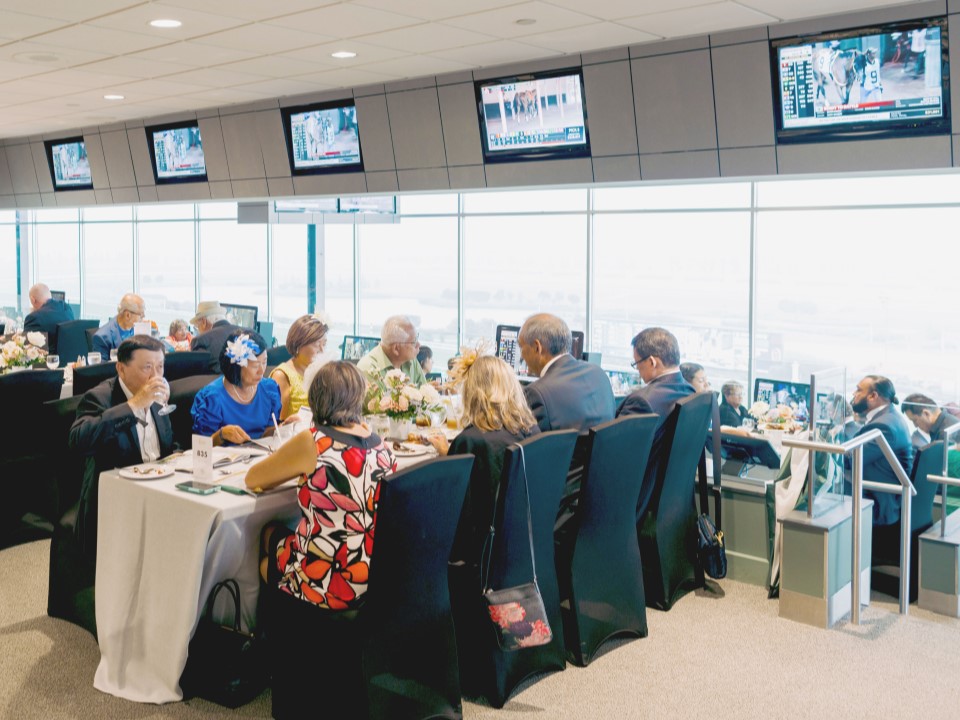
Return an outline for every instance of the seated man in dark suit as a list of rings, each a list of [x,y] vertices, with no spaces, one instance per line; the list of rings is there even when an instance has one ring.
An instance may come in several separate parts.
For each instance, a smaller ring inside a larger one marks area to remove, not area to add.
[[[659,419],[637,507],[638,519],[648,504],[655,482],[657,469],[661,462],[666,462],[663,432],[663,423],[678,401],[697,392],[684,378],[680,371],[680,349],[676,337],[665,328],[653,327],[645,329],[635,336],[632,341],[634,360],[632,364],[638,371],[644,385],[624,399],[617,411],[617,416],[634,414],[655,413]]]
[[[868,375],[859,382],[850,405],[856,414],[865,414],[866,421],[857,436],[864,434],[874,429],[879,429],[895,454],[904,470],[909,474],[912,468],[913,452],[908,423],[895,406],[899,404],[893,384],[888,378],[877,375]],[[872,442],[865,445],[863,451],[863,479],[872,481],[899,484],[897,477],[877,444]],[[876,526],[892,525],[900,520],[900,496],[889,493],[876,493],[865,491],[864,496],[874,500],[873,521]],[[844,462],[848,468],[852,466],[852,455],[847,455]]]
[[[902,406],[903,415],[912,422],[919,432],[913,434],[912,439],[914,447],[918,449],[931,442],[942,439],[944,430],[960,422],[957,418],[942,410],[932,398],[919,393],[915,393],[906,397]],[[954,434],[951,444],[957,442],[958,436]]]
[[[42,283],[37,283],[29,289],[29,301],[34,310],[25,317],[23,327],[25,331],[39,331],[47,334],[48,341],[47,346],[50,353],[57,353],[57,324],[75,319],[71,308],[63,301],[52,298],[51,292],[48,286]]]
[[[218,301],[203,301],[198,304],[196,315],[189,322],[196,327],[198,333],[191,342],[190,349],[194,351],[207,351],[211,355],[208,365],[211,373],[220,374],[220,354],[229,336],[240,328],[227,320],[227,313]]]
[[[77,418],[70,430],[69,445],[86,459],[76,529],[79,540],[89,557],[95,557],[98,503],[98,486],[100,473],[106,470],[157,460],[174,450],[173,433],[169,416],[158,416],[155,403],[166,401],[170,391],[163,378],[164,347],[159,341],[145,335],[135,335],[121,343],[118,349],[117,376],[101,383],[84,394],[77,410]]]

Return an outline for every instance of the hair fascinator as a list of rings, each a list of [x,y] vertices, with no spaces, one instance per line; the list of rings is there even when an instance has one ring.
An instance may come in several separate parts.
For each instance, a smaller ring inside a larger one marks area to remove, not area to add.
[[[254,359],[262,352],[259,346],[246,334],[240,334],[235,340],[227,342],[226,353],[229,358],[231,363],[243,367],[247,365],[248,361]]]
[[[460,355],[454,359],[454,364],[449,374],[450,380],[453,384],[459,384],[465,379],[466,375],[478,357],[485,355],[490,354],[490,349],[485,341],[480,341],[473,349],[467,346],[461,347]]]

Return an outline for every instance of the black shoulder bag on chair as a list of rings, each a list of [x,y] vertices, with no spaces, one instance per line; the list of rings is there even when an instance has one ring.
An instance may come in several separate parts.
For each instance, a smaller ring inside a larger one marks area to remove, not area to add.
[[[548,644],[553,638],[546,612],[537,582],[532,529],[532,519],[523,450],[522,446],[518,446],[520,453],[522,473],[527,507],[527,525],[533,578],[530,583],[494,591],[489,585],[490,569],[495,531],[495,516],[485,544],[486,561],[483,565],[481,580],[483,598],[500,647],[503,651],[513,651]],[[498,503],[494,502],[494,517]]]
[[[713,448],[714,484],[716,493],[716,524],[709,515],[708,490],[706,476],[706,463],[705,452],[702,452],[698,465],[698,483],[700,506],[700,513],[697,520],[697,546],[698,560],[705,573],[713,579],[721,579],[726,576],[727,562],[721,525],[720,466],[721,459],[720,446],[720,426],[718,406],[715,400],[713,406]]]
[[[186,696],[198,696],[229,708],[236,708],[253,700],[266,686],[269,678],[263,661],[263,654],[254,635],[241,630],[241,610],[239,586],[234,579],[227,579],[214,586],[207,601],[206,609],[198,624],[195,634],[189,645],[186,667],[181,678],[181,687]],[[213,610],[217,596],[223,589],[233,598],[234,612],[232,626],[219,624],[213,618]]]

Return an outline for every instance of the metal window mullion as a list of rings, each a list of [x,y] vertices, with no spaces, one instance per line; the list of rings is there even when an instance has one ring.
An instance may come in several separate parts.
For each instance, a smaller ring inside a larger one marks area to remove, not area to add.
[[[200,285],[201,268],[200,267],[200,241],[199,208],[195,203],[194,208],[194,244],[194,292],[195,296],[194,303],[194,307],[197,307],[200,301],[201,290]]]
[[[273,321],[272,311],[273,285],[273,271],[274,267],[273,258],[273,227],[270,223],[266,223],[266,253],[267,257],[266,294],[266,317],[268,321]],[[271,342],[270,338],[267,338],[267,343]]]
[[[79,303],[82,309],[84,305],[85,297],[85,234],[86,224],[83,219],[82,211],[78,208],[78,254],[79,252],[78,262]]]
[[[463,193],[458,193],[457,236],[457,342],[456,353],[462,347],[465,341],[464,337],[465,327],[464,301],[465,293],[465,228],[464,197]]]
[[[587,188],[587,207],[586,270],[586,305],[584,351],[593,351],[592,340],[593,314],[595,282],[594,281],[595,258],[594,215],[593,211],[594,199],[594,190]]]
[[[360,265],[359,236],[358,225],[354,222],[352,226],[353,262],[353,334],[359,335],[360,303]]]
[[[755,369],[756,331],[756,297],[757,275],[757,239],[756,234],[757,212],[757,196],[758,192],[757,183],[753,182],[751,188],[749,255],[749,261],[748,318],[748,371],[747,388],[753,388]]]

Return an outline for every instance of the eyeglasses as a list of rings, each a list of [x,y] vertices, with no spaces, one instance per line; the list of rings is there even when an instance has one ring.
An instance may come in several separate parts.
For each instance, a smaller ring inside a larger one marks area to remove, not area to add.
[[[397,343],[398,344],[403,345],[410,344],[415,345],[419,345],[419,334],[417,334],[415,338],[415,339],[416,340]]]
[[[125,312],[135,317],[141,317],[141,318],[145,316],[145,310],[144,312],[136,311],[137,310],[124,309],[124,313]]]
[[[636,361],[631,362],[630,365],[633,369],[637,369],[639,365],[651,357],[651,356],[648,355]]]

